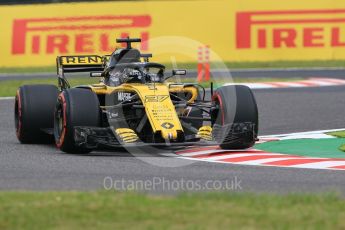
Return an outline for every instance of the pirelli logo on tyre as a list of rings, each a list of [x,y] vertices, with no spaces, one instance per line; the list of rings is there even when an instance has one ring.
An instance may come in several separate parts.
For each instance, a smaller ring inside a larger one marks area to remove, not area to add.
[[[12,29],[12,47],[11,51],[12,55],[27,55],[65,54],[108,53],[113,51],[114,47],[115,38],[131,36],[140,37],[143,41],[140,48],[144,51],[148,49],[149,32],[148,29],[151,25],[151,16],[147,14],[139,15],[106,15],[92,16],[70,17],[34,18],[17,18],[13,20]],[[133,31],[134,28],[135,32],[130,33],[127,31]]]
[[[297,10],[275,11],[264,11],[238,12],[236,15],[236,49],[249,49],[256,48],[260,49],[271,48],[275,49],[286,48],[292,49],[297,48],[322,48],[345,47],[345,9],[329,9],[325,10]]]

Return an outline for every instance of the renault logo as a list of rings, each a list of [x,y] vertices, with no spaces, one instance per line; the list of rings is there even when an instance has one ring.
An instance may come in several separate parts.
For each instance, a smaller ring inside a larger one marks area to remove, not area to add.
[[[171,123],[167,122],[164,123],[160,126],[163,127],[165,129],[170,129],[174,127],[175,126]]]

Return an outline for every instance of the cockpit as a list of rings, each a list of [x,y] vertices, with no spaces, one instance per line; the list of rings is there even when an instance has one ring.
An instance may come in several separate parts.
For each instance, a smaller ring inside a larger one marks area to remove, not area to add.
[[[118,64],[109,71],[108,82],[108,86],[116,86],[120,85],[124,83],[139,83],[146,84],[144,83],[163,82],[164,80],[164,74],[165,66],[157,63],[136,62],[134,63],[128,63]]]
[[[120,85],[124,83],[140,83],[161,82],[164,80],[164,76],[165,66],[157,63],[148,62],[148,58],[153,56],[149,54],[142,55],[139,50],[132,48],[131,43],[134,42],[140,42],[140,39],[133,39],[128,38],[124,39],[117,39],[117,42],[127,42],[127,48],[119,48],[114,51],[111,55],[106,65],[104,73],[104,83],[110,86],[116,86]],[[141,62],[141,58],[144,58],[144,62]]]

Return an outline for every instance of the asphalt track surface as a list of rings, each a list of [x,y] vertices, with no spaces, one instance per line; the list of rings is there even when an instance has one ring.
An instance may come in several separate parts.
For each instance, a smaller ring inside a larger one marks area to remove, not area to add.
[[[131,183],[136,182],[138,188],[146,192],[159,193],[173,193],[183,191],[206,191],[212,188],[219,189],[219,182],[225,190],[241,192],[266,192],[277,193],[338,191],[345,195],[345,177],[344,172],[338,171],[248,166],[203,162],[198,162],[178,167],[160,167],[146,162],[153,162],[165,165],[184,164],[188,160],[156,155],[152,156],[143,156],[144,161],[124,151],[108,152],[97,151],[90,155],[77,155],[63,154],[52,145],[22,145],[18,143],[14,132],[13,109],[13,100],[1,100],[0,105],[0,190],[104,190],[104,179],[107,178],[105,183],[108,189],[116,179],[116,189],[128,189]],[[258,103],[260,118],[260,135],[264,135],[325,129],[333,129],[345,127],[345,86],[335,86],[334,87],[291,89],[280,89],[258,90],[254,91]],[[144,188],[140,182],[148,183],[148,187]],[[225,185],[233,182],[233,188]],[[156,184],[150,187],[150,182]],[[212,185],[209,181],[216,183]]]

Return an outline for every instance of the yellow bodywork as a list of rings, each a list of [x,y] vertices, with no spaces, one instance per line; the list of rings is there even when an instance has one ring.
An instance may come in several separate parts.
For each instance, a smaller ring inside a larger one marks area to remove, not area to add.
[[[164,140],[176,140],[178,137],[178,131],[183,131],[183,129],[173,104],[170,98],[170,92],[186,92],[191,93],[192,96],[188,103],[193,103],[197,96],[198,92],[196,88],[192,86],[183,87],[183,85],[171,85],[164,83],[149,83],[145,84],[135,83],[126,83],[116,87],[111,87],[102,83],[98,84],[90,85],[92,91],[98,94],[111,94],[119,91],[122,92],[127,92],[136,93],[141,100],[154,133],[160,132]]]
[[[207,141],[211,141],[212,139],[212,127],[210,126],[203,126],[201,127],[200,127],[196,136],[199,138]]]
[[[137,135],[132,129],[126,128],[119,128],[115,130],[115,132],[118,137],[122,142],[127,143],[131,143],[135,142],[139,139]]]

